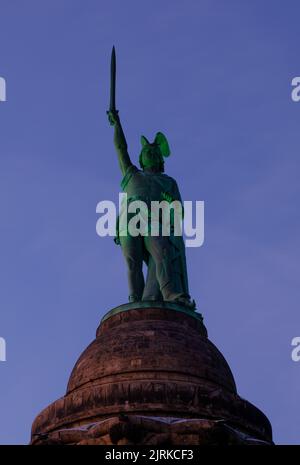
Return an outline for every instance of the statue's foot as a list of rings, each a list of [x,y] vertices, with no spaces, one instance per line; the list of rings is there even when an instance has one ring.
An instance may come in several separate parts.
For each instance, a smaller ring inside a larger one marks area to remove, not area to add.
[[[141,301],[141,297],[140,299],[137,295],[133,294],[134,295],[129,295],[129,302],[132,303]]]
[[[175,304],[183,305],[183,306],[188,308],[191,310],[196,310],[196,302],[193,300],[191,300],[189,295],[185,294],[178,294],[173,297],[174,298],[169,299],[168,298],[169,302],[173,302]]]
[[[191,301],[190,298],[184,296],[180,296],[173,300],[175,301],[172,302],[180,304],[190,309],[191,310],[195,311],[196,308],[196,304],[194,300]]]
[[[151,295],[147,295],[142,297],[142,301],[161,301],[164,300],[160,297],[162,296]]]

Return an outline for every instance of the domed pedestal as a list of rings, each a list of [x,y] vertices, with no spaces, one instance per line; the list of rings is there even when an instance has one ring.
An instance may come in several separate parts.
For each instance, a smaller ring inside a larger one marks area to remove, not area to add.
[[[66,395],[53,403],[41,412],[35,420],[32,429],[32,444],[147,444],[151,445],[236,444],[272,444],[272,433],[270,423],[263,413],[251,404],[238,396],[233,376],[225,359],[215,346],[210,342],[200,314],[170,303],[143,302],[119,306],[104,316],[96,334],[96,338],[80,356],[70,376]]]

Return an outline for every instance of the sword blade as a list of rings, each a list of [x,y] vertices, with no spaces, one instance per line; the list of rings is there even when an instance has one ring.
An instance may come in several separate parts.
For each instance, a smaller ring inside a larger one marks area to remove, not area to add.
[[[110,80],[111,78],[110,85],[110,105],[109,110],[112,111],[116,111],[116,100],[115,102],[116,94],[116,57],[115,48],[113,45],[111,56],[111,71]]]

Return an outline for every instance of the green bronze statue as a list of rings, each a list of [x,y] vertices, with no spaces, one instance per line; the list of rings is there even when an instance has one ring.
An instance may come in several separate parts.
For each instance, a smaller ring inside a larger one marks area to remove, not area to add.
[[[187,274],[184,242],[181,235],[174,235],[174,224],[170,228],[170,234],[166,236],[162,234],[161,221],[158,217],[157,235],[152,235],[149,228],[149,234],[133,236],[125,227],[126,231],[120,227],[121,222],[119,216],[117,224],[117,234],[114,242],[120,244],[128,269],[129,301],[169,301],[186,306],[191,309],[195,309],[195,302],[190,299]],[[151,202],[155,201],[160,202],[165,200],[169,202],[178,201],[182,204],[180,193],[176,181],[164,173],[164,157],[171,155],[167,139],[161,132],[157,133],[154,142],[150,143],[143,135],[141,139],[142,147],[139,159],[140,170],[133,164],[128,153],[126,140],[115,104],[116,63],[115,52],[113,47],[111,63],[111,83],[110,108],[107,113],[110,124],[114,126],[114,142],[123,178],[121,185],[123,192],[127,194],[127,206],[137,200],[144,202],[151,212]],[[148,269],[145,283],[143,272],[143,265],[144,261]],[[128,214],[128,221],[132,218],[132,214]]]

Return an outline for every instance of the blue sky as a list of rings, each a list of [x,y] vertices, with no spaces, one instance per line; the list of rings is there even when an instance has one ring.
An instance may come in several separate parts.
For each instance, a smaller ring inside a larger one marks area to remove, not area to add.
[[[112,44],[116,46],[118,63],[117,102],[132,158],[138,160],[141,133],[151,140],[157,131],[163,131],[169,139],[172,154],[166,163],[166,172],[177,179],[184,200],[205,200],[205,244],[200,248],[186,250],[191,293],[204,317],[210,338],[223,353],[232,368],[240,395],[261,408],[271,421],[276,443],[299,443],[299,403],[300,365],[291,360],[291,339],[300,335],[299,299],[300,295],[299,182],[300,104],[291,100],[291,79],[300,74],[299,49],[299,2],[268,0],[143,1],[51,0],[0,0],[0,73],[7,81],[7,102],[0,104],[0,209],[1,213],[0,234],[0,335],[7,341],[7,362],[0,364],[0,443],[28,443],[32,421],[41,409],[63,394],[72,368],[78,356],[93,338],[101,317],[113,307],[125,302],[127,297],[126,271],[121,252],[111,239],[96,236],[96,204],[101,200],[117,200],[121,176],[112,142],[112,129],[107,122],[106,111],[109,99],[109,63]]]

